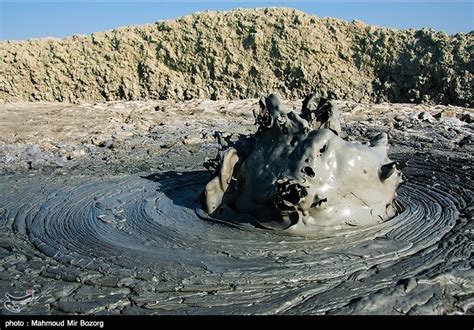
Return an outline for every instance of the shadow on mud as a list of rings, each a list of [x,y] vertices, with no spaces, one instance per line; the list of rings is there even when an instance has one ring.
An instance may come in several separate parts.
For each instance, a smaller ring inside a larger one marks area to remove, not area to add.
[[[158,185],[157,191],[164,193],[168,198],[172,200],[175,205],[183,206],[189,208],[201,208],[201,202],[200,198],[205,186],[213,176],[207,171],[193,171],[189,172],[173,171],[168,171],[164,172],[159,172],[140,177],[157,183]]]

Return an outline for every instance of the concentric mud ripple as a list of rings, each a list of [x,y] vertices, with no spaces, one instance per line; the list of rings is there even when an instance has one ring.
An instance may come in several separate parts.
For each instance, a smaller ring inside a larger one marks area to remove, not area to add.
[[[39,279],[49,268],[34,278],[31,270],[22,274],[39,283],[44,297],[56,297],[32,302],[30,308],[42,308],[45,312],[100,313],[240,313],[250,314],[273,313],[434,313],[469,312],[473,293],[472,252],[472,203],[471,164],[466,159],[452,159],[419,154],[411,158],[405,173],[408,180],[400,188],[397,200],[400,212],[395,218],[369,228],[360,228],[338,233],[323,233],[317,237],[307,238],[287,236],[249,226],[238,228],[201,219],[195,211],[199,206],[199,194],[210,178],[206,172],[169,172],[141,175],[126,175],[105,177],[24,175],[5,175],[0,178],[1,196],[1,231],[10,243],[2,242],[2,247],[26,255],[25,263],[40,257],[46,260],[53,259],[58,281],[77,283],[72,293],[56,296]],[[94,299],[96,307],[83,308],[95,296],[80,294],[81,287],[106,288],[108,297],[113,287],[124,288],[120,303],[113,304],[101,298]],[[28,245],[11,246],[27,237]],[[2,278],[2,291],[7,290],[6,279]],[[391,157],[403,160],[407,155],[400,154]]]

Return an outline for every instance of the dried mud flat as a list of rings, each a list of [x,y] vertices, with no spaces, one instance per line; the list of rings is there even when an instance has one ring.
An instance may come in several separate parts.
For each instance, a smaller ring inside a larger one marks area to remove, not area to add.
[[[473,139],[472,108],[402,104],[362,104],[339,101],[342,117],[342,130],[355,140],[367,141],[382,130],[390,135],[390,158],[409,161],[404,171],[408,181],[401,186],[397,202],[400,212],[395,218],[369,228],[359,228],[323,237],[306,238],[287,236],[255,228],[236,228],[203,220],[194,211],[200,207],[198,197],[211,175],[201,166],[205,158],[214,156],[218,147],[212,132],[247,134],[255,130],[252,110],[259,106],[256,98],[237,101],[139,101],[73,105],[61,103],[9,103],[0,105],[0,266],[0,299],[7,303],[7,294],[20,297],[30,288],[36,292],[19,306],[23,314],[400,314],[472,314],[474,310],[473,251],[473,192],[472,181]],[[286,106],[299,108],[301,100],[285,101]],[[1,303],[1,314],[12,313]]]

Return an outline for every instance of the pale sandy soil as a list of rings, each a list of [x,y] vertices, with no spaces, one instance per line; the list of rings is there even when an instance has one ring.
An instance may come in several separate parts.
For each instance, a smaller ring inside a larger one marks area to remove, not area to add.
[[[132,171],[149,168],[160,168],[161,163],[156,161],[157,156],[182,152],[204,155],[216,149],[214,132],[248,134],[255,131],[253,111],[258,108],[258,99],[235,101],[220,101],[198,100],[184,102],[166,101],[149,101],[115,102],[79,105],[58,103],[13,103],[0,105],[0,171],[62,169],[84,169],[114,165],[118,171]],[[360,129],[359,135],[369,137],[376,134],[375,127],[381,126],[392,135],[393,139],[417,147],[416,143],[424,142],[435,147],[440,144],[453,150],[457,149],[457,143],[471,137],[468,121],[472,121],[473,115],[472,109],[453,106],[436,106],[405,104],[359,104],[351,102],[339,102],[344,120],[351,129]],[[302,104],[298,101],[285,101],[288,106],[297,109]],[[432,116],[442,116],[438,120]]]

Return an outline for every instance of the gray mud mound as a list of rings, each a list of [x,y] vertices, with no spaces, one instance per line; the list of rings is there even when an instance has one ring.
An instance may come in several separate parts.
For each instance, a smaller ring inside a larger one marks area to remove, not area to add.
[[[386,133],[377,134],[367,145],[350,139],[349,135],[342,139],[338,107],[334,101],[317,97],[312,92],[304,99],[300,114],[285,108],[276,94],[260,99],[260,111],[255,117],[258,130],[254,135],[242,137],[231,146],[225,140],[223,150],[213,162],[218,163],[214,168],[215,176],[207,185],[203,193],[205,211],[212,217],[233,221],[241,214],[251,215],[260,226],[302,235],[321,232],[331,228],[336,231],[349,227],[377,224],[395,216],[395,209],[393,203],[398,185],[403,181],[402,174],[397,167],[402,168],[402,163],[391,161],[388,157],[388,137]]]
[[[75,36],[63,39],[47,39],[0,43],[0,101],[98,101],[156,99],[232,99],[253,98],[276,91],[285,98],[299,98],[316,85],[318,94],[332,98],[356,101],[433,103],[473,106],[473,33],[451,35],[430,30],[396,30],[371,26],[358,21],[352,23],[330,18],[320,18],[290,9],[269,8],[265,9],[198,13],[175,20],[140,26],[122,28],[89,36]]]
[[[212,176],[201,165],[205,155],[217,147],[210,144],[201,149],[179,142],[165,153],[152,155],[160,163],[170,162],[169,168],[155,169],[145,156],[142,160],[132,159],[129,143],[143,149],[156,142],[147,142],[148,136],[179,136],[181,118],[178,111],[168,120],[168,130],[158,132],[138,125],[133,127],[133,136],[115,143],[112,149],[103,146],[103,155],[109,155],[110,163],[91,167],[86,159],[96,162],[95,153],[85,152],[82,161],[65,158],[65,165],[36,170],[21,167],[26,151],[17,143],[8,145],[9,150],[17,148],[17,158],[0,163],[6,172],[0,176],[0,298],[7,293],[20,298],[29,288],[35,292],[31,299],[20,306],[21,313],[76,314],[386,314],[472,314],[474,287],[472,263],[473,216],[472,155],[473,150],[472,125],[455,117],[462,111],[468,113],[468,109],[403,105],[367,105],[340,103],[342,115],[342,130],[365,142],[380,131],[388,132],[392,144],[390,158],[394,160],[410,159],[404,171],[408,181],[400,186],[396,202],[398,213],[394,218],[370,227],[353,227],[330,236],[310,237],[293,237],[250,226],[235,227],[206,220],[198,216],[201,205],[198,197]],[[209,131],[245,133],[253,119],[251,110],[257,99],[227,103],[227,108],[235,108],[239,116],[221,111],[223,121],[213,120],[214,112],[201,112],[202,127]],[[153,123],[164,114],[142,103],[135,113]],[[95,114],[80,106],[69,106],[54,117],[59,121],[66,120],[79,108],[84,113],[82,121]],[[102,105],[103,116],[122,119],[122,110],[117,110],[117,104]],[[54,146],[61,137],[52,131],[35,136],[39,141],[47,137]],[[104,127],[100,134],[120,128],[121,124]],[[186,110],[194,113],[200,107],[188,102]],[[19,141],[29,133],[26,129],[16,133]],[[206,108],[221,107],[219,102],[206,102]],[[70,129],[68,141],[80,141]],[[2,109],[6,119],[13,115],[9,109]],[[1,314],[12,313],[2,304]],[[22,128],[32,124],[25,118]],[[139,162],[147,163],[145,167],[135,167]],[[123,108],[137,106],[131,102]],[[290,106],[299,102],[285,102]]]

